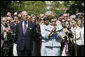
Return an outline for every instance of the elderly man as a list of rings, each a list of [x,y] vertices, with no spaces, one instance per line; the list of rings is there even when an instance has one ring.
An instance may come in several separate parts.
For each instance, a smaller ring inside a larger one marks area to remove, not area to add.
[[[3,56],[3,48],[4,38],[3,35],[4,37],[5,25],[4,27],[6,20],[5,16],[4,18],[3,16],[1,19],[1,56]]]
[[[1,26],[2,31],[1,32],[2,37],[1,40],[1,46],[3,54],[2,55],[6,56],[10,55],[9,43],[8,36],[9,28],[8,28],[6,23],[7,21],[6,17],[2,17],[1,20],[2,21]],[[3,51],[4,49],[4,53]],[[7,48],[8,48],[8,49],[7,50]]]
[[[8,31],[5,26],[6,24],[6,20],[7,22],[6,17],[2,17],[1,20],[1,36],[2,34],[1,43],[1,49],[3,45],[3,38],[6,38],[6,36],[5,36],[7,31]]]
[[[16,28],[16,32],[15,35],[16,33],[17,42],[17,46],[18,56],[31,56],[32,47],[33,39],[35,36],[35,28],[37,26],[33,23],[29,21],[27,21],[28,17],[28,13],[26,11],[22,11],[21,15],[22,14],[23,21],[21,23],[17,24]]]

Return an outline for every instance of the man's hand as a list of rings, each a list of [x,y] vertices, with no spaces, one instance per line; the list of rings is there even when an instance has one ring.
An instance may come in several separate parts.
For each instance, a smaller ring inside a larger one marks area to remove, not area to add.
[[[4,28],[4,32],[8,32],[8,29],[6,28]]]

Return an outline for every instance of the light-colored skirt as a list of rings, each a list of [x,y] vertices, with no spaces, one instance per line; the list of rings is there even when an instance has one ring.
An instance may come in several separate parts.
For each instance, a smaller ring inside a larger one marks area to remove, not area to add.
[[[60,56],[60,47],[45,47],[45,56]]]
[[[46,41],[42,40],[41,49],[41,56],[45,56],[45,42]]]

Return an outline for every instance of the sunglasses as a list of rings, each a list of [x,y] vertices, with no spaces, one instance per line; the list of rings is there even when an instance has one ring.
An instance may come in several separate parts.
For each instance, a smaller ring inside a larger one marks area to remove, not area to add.
[[[50,21],[53,22],[57,22],[55,21]]]
[[[67,17],[69,16],[65,16],[63,17]]]

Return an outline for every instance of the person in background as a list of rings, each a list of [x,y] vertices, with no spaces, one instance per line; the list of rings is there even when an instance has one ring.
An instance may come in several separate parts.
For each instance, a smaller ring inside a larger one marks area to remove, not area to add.
[[[39,18],[37,16],[33,15],[31,19],[32,22],[36,24],[36,36],[33,42],[33,47],[32,56],[40,56],[41,43],[41,35],[40,26],[38,20]],[[36,53],[36,51],[37,51],[37,52]]]
[[[39,19],[41,20],[40,23],[41,24],[43,25],[44,24],[44,20],[43,19],[45,18],[45,14],[40,14]]]
[[[16,25],[19,23],[19,17],[18,16],[14,16],[13,23],[11,24],[11,28],[13,32],[14,34],[15,32]]]
[[[68,22],[68,14],[66,13],[64,13],[63,16],[66,22],[67,20]]]
[[[82,23],[83,23],[83,20],[82,19],[78,19],[77,22],[78,27],[77,27],[75,31],[76,39],[74,40],[76,40],[75,44],[77,45],[77,56],[84,56],[84,27]]]
[[[70,17],[70,21],[73,21],[71,20],[76,19],[76,15],[71,15]]]
[[[76,21],[78,20],[74,19],[72,20],[71,21],[71,25],[72,23],[71,30],[73,35],[72,42],[73,46],[71,47],[72,51],[71,49],[72,52],[70,52],[71,56],[75,56],[77,52],[76,51],[77,45],[76,47],[75,40],[75,36],[76,38],[75,33],[75,31],[77,27],[77,22]]]
[[[44,38],[43,39],[43,34],[44,36],[46,26],[49,26],[49,19],[46,17],[43,19],[44,23],[40,25],[41,31],[41,37],[42,35],[41,39],[42,43],[41,44],[41,56],[45,56],[45,44],[46,42]]]
[[[67,41],[66,37],[64,36],[66,36],[65,32],[67,32],[66,22],[63,18],[61,21],[61,25],[63,26],[63,32],[62,37],[61,48],[61,56],[64,56],[62,55],[63,53],[64,48],[65,44],[65,41]]]
[[[28,16],[28,21],[31,21],[31,15]]]
[[[7,32],[8,41],[9,39],[10,51],[10,55],[13,56],[12,51],[13,53],[13,39],[14,39],[12,30],[11,26],[13,22],[13,18],[10,16],[11,17],[7,17],[7,22],[6,23],[9,30],[8,34]]]
[[[17,15],[19,19],[19,22],[22,22],[23,21],[22,18],[21,14],[22,16],[21,12],[23,11],[19,11],[18,10]]]
[[[72,49],[71,48],[72,44],[71,46],[71,40],[73,37],[71,30],[68,30],[67,26],[66,28],[66,22],[63,18],[61,22],[61,23],[63,27],[63,32],[62,37],[63,39],[61,43],[62,45],[61,50],[62,48],[62,54],[60,55],[65,56],[63,55],[67,56],[70,56],[70,53]],[[65,54],[63,54],[64,50],[65,48]]]
[[[2,48],[3,56],[7,56],[12,55],[11,52],[11,48],[10,50],[11,46],[10,43],[11,45],[10,40],[11,37],[9,37],[10,32],[8,31],[10,31],[10,27],[7,23],[7,18],[6,17],[2,17],[2,24],[1,25],[3,29],[3,34],[2,32],[3,36],[3,38],[4,44],[3,42]]]
[[[71,27],[71,25],[69,17],[67,13],[64,13],[63,16],[66,22],[66,26],[69,30]]]
[[[13,22],[10,26],[11,26],[11,28],[13,37],[12,42],[12,47],[13,53],[12,51],[14,57],[16,53],[14,51],[14,47],[16,50],[15,46],[16,48],[15,44],[16,46],[16,37],[15,39],[16,36],[15,35],[16,27],[19,22],[19,19],[17,15],[15,17],[14,15]]]
[[[64,20],[63,14],[61,13],[56,16],[58,17],[57,20],[56,24],[60,24],[61,26],[61,22],[63,18]]]
[[[71,15],[70,18],[70,23],[72,28],[72,23],[71,22],[72,20],[76,20],[76,15]]]
[[[7,30],[5,26],[6,26],[6,17],[1,17],[1,56],[4,56],[3,43],[4,45],[4,39],[6,36],[5,37]]]

